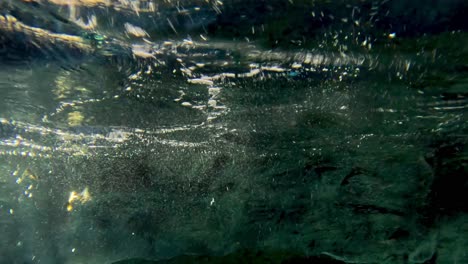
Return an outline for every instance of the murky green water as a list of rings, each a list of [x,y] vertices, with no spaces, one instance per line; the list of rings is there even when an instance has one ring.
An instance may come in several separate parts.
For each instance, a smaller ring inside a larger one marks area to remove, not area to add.
[[[430,6],[419,2],[389,1],[268,1],[113,1],[37,1],[7,0],[0,3],[0,263],[141,263],[167,260],[171,263],[345,263],[468,263],[468,207],[467,144],[468,37],[462,15],[468,8],[463,1],[436,1]]]

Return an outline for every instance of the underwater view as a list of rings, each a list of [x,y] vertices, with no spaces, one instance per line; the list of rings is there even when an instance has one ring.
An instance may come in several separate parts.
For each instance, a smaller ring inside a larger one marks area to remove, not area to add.
[[[354,263],[423,264],[468,263],[468,1],[464,0],[143,0],[0,0],[0,264],[276,263]]]

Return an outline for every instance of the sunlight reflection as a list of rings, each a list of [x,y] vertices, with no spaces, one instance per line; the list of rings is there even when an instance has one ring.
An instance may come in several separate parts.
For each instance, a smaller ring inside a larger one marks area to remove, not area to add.
[[[71,191],[69,196],[66,208],[68,212],[71,212],[76,204],[84,204],[90,201],[91,201],[91,196],[88,187],[86,187],[79,193],[75,191]]]

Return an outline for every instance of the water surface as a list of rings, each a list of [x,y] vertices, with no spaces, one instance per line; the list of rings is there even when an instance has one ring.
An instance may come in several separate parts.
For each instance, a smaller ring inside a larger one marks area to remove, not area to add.
[[[325,1],[278,1],[255,3],[247,1],[113,1],[13,1],[0,2],[0,234],[0,263],[112,263],[136,258],[154,261],[170,259],[175,263],[220,263],[254,261],[326,261],[334,263],[468,263],[467,246],[467,148],[468,39],[462,13],[468,8],[463,1],[437,1],[430,7],[416,1],[358,1],[329,3]]]

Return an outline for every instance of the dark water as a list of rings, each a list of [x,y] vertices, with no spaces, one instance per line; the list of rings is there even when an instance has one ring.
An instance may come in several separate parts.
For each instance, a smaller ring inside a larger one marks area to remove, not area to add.
[[[464,1],[332,1],[112,1],[40,1],[0,0],[0,263],[156,263],[268,263],[468,263],[468,152],[467,148],[468,38],[465,16],[468,6]]]

